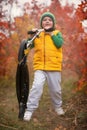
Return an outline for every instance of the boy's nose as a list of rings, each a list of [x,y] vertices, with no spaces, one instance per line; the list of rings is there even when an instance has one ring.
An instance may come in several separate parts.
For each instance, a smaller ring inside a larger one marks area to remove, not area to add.
[[[50,20],[45,21],[48,23],[49,21]]]

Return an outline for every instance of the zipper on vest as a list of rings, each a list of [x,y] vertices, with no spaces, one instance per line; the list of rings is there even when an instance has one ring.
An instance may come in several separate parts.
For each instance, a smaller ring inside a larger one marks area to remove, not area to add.
[[[45,68],[45,33],[44,35],[44,70]]]

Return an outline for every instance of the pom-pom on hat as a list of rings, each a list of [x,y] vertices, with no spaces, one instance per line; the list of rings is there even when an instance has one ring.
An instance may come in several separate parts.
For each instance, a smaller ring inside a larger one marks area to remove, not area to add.
[[[50,12],[47,12],[43,13],[40,19],[40,25],[42,28],[42,21],[44,17],[50,17],[52,19],[53,23],[53,28],[55,28],[55,21],[56,23],[55,16]]]

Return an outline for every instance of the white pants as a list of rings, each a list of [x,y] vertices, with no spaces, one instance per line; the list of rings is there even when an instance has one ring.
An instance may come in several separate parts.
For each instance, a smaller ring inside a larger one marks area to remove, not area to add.
[[[54,108],[55,109],[61,107],[62,103],[61,92],[61,85],[60,87],[61,79],[61,72],[49,71],[44,71],[38,70],[36,71],[35,71],[34,75],[34,79],[32,87],[30,91],[27,103],[27,110],[33,112],[34,112],[34,110],[38,107],[39,103],[39,101],[43,92],[43,89],[45,81],[47,80],[48,85],[49,89],[49,91],[52,101]]]

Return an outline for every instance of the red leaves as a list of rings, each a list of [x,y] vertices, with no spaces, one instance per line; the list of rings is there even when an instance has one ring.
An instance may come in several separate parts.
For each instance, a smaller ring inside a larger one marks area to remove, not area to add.
[[[9,27],[8,22],[0,22],[0,26],[6,28],[8,28]]]
[[[0,42],[1,42],[7,38],[6,35],[0,32]]]
[[[87,80],[86,78],[87,76],[87,54],[87,35],[85,34],[83,29],[82,26],[81,20],[87,19],[87,12],[86,7],[87,9],[87,4],[86,0],[83,1],[78,7],[76,11],[76,14],[73,13],[74,9],[72,4],[72,6],[66,5],[66,6],[62,8],[58,0],[54,0],[51,5],[43,10],[43,11],[47,11],[48,10],[52,12],[53,12],[56,17],[57,29],[59,29],[62,33],[64,37],[64,41],[63,50],[64,57],[63,68],[68,69],[70,69],[76,72],[79,77],[79,80],[77,84],[79,88],[80,91],[82,89]],[[8,60],[10,56],[16,57],[15,58],[17,62],[17,56],[18,46],[21,40],[26,38],[27,36],[27,31],[35,26],[38,26],[39,24],[39,18],[42,10],[41,10],[35,2],[34,0],[33,1],[33,7],[30,7],[30,6],[27,2],[24,6],[24,15],[21,17],[17,17],[13,20],[15,20],[14,25],[15,30],[12,30],[16,32],[9,38],[12,38],[8,41],[6,33],[1,32],[0,35],[1,41],[2,39],[0,46],[0,51],[3,56],[0,57],[0,58],[5,60],[1,60],[8,63],[10,67],[10,62],[9,64]],[[7,30],[7,29],[12,31],[11,29],[11,25],[9,28],[9,21],[7,22],[0,22],[0,25],[2,29]],[[30,14],[31,10],[33,12]],[[30,13],[29,11],[30,8]]]
[[[78,17],[82,20],[87,19],[87,1],[85,0],[83,0],[79,6],[78,4],[77,12],[76,10]]]

